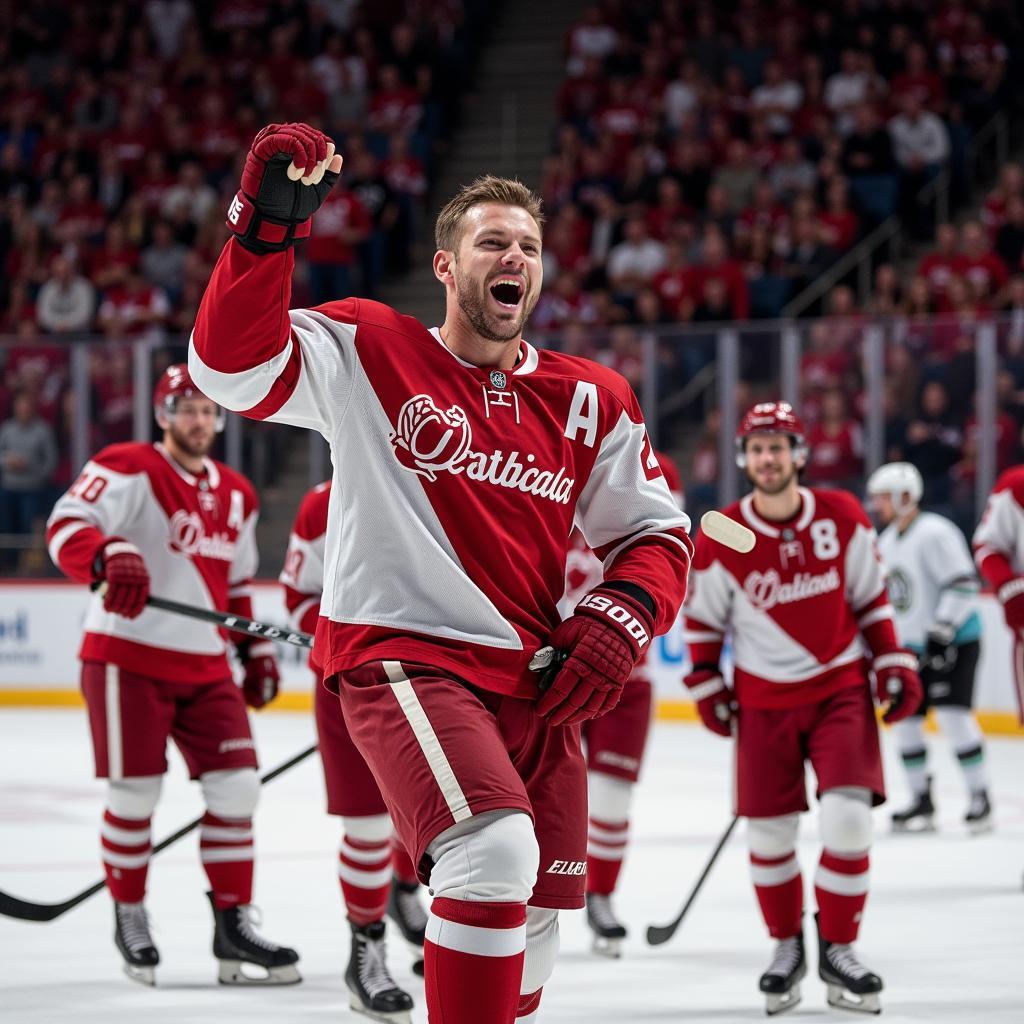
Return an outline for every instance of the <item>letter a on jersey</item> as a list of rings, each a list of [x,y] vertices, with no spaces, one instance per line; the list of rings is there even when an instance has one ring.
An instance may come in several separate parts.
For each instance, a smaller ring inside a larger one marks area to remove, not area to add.
[[[598,429],[598,398],[596,384],[578,380],[572,402],[564,434],[569,440],[574,441],[581,429],[585,431],[583,442],[587,447],[594,447]]]

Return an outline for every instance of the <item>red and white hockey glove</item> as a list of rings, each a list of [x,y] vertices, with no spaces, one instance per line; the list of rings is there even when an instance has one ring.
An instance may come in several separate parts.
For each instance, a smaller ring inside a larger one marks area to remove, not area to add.
[[[269,641],[244,640],[236,648],[244,670],[244,677],[242,687],[245,701],[248,706],[256,709],[261,708],[276,698],[280,683],[280,675],[273,644]]]
[[[150,589],[150,575],[139,550],[135,545],[120,538],[113,538],[105,544],[97,558],[97,576],[104,581],[103,592],[103,606],[106,611],[131,619],[138,617],[145,608]]]
[[[282,251],[310,235],[310,218],[322,204],[339,177],[341,157],[335,157],[335,144],[320,131],[302,123],[270,124],[260,131],[253,141],[244,165],[240,189],[230,204],[226,223],[241,244],[256,254]]]
[[[562,622],[550,635],[549,644],[559,655],[548,672],[542,675],[539,684],[543,692],[536,711],[553,725],[570,725],[603,715],[615,706],[641,652],[649,643],[653,635],[654,613],[640,600],[607,585],[595,589],[580,601],[571,617]]]
[[[883,721],[893,724],[913,715],[921,704],[924,695],[922,683],[918,673],[918,659],[910,650],[898,649],[875,656],[871,666],[875,679],[875,691],[879,703],[887,706],[883,714]]]
[[[697,705],[697,709],[703,723],[710,731],[725,737],[731,737],[731,726],[736,707],[733,692],[726,684],[717,665],[712,667],[704,666],[694,666],[694,671],[684,677],[683,681]]]
[[[1024,631],[1024,577],[1018,576],[1009,580],[998,589],[997,596],[1002,606],[1005,620],[1008,627],[1015,632]]]

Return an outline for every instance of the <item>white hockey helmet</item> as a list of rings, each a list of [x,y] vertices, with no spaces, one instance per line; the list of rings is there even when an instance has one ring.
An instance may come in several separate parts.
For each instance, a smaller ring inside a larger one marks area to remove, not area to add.
[[[887,494],[891,497],[896,514],[902,516],[909,512],[920,503],[923,493],[923,479],[917,468],[909,462],[894,462],[883,465],[873,472],[867,482],[867,495]]]

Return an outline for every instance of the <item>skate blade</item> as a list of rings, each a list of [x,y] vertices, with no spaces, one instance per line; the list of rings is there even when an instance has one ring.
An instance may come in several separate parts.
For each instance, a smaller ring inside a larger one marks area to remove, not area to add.
[[[787,992],[778,994],[767,994],[766,999],[766,1014],[771,1017],[788,1011],[796,1007],[801,1001],[802,996],[799,981]]]
[[[877,1015],[881,1013],[881,1007],[878,993],[869,993],[859,996],[850,993],[841,986],[830,983],[827,986],[827,1001],[830,1006],[850,1011]]]
[[[622,939],[612,938],[595,937],[592,947],[592,952],[597,955],[610,959],[619,959],[622,955]]]
[[[923,818],[912,819],[907,822],[892,822],[892,832],[902,834],[925,834],[937,832],[937,827],[933,817],[925,817]]]
[[[219,960],[218,980],[220,984],[244,986],[267,986],[296,984],[302,981],[301,975],[294,964],[280,966],[272,968],[265,968],[239,960],[226,960]],[[263,973],[259,974],[246,973],[245,967]]]
[[[155,987],[156,983],[155,976],[155,968],[151,966],[138,966],[125,963],[123,967],[124,972],[128,978],[140,984],[150,987]]]
[[[349,1007],[352,1011],[369,1019],[387,1024],[411,1024],[410,1012],[405,1010],[389,1012],[376,1011],[366,1007],[357,994],[349,992]]]

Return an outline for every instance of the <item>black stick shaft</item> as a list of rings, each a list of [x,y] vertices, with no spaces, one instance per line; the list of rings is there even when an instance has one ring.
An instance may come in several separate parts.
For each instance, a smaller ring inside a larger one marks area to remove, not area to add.
[[[653,925],[648,927],[646,936],[649,945],[660,945],[672,938],[695,900],[735,827],[739,819],[738,816],[734,816],[712,852],[701,874],[697,880],[677,917],[668,924],[659,926]]]
[[[77,906],[106,887],[105,879],[94,884],[63,903],[43,904],[20,899],[0,890],[0,915],[28,921],[43,922],[51,921]],[[319,748],[313,744],[260,777],[260,783],[265,785],[312,755]],[[154,846],[151,855],[155,855],[178,841],[196,829],[203,819],[199,817],[180,828]]]

